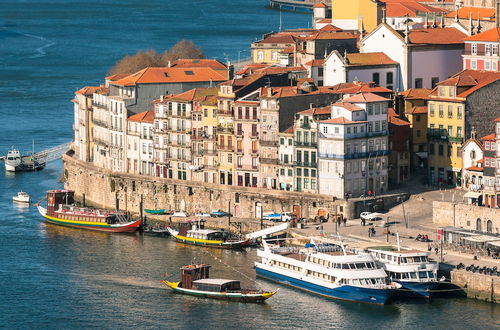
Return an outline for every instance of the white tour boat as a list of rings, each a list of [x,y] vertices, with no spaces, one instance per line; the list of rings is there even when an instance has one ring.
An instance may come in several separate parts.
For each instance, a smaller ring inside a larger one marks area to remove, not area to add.
[[[377,247],[370,247],[366,249],[375,259],[378,265],[384,268],[390,278],[394,281],[400,283],[402,287],[399,291],[404,296],[421,297],[430,298],[434,290],[438,289],[439,282],[437,276],[439,264],[429,260],[429,252],[408,249],[406,248],[399,248],[391,246],[379,246]]]
[[[17,195],[12,197],[13,201],[23,203],[29,203],[30,201],[30,196],[25,192],[21,192],[23,191],[19,192],[18,193]]]
[[[385,305],[400,285],[396,283],[388,283],[385,271],[377,266],[371,254],[358,254],[348,253],[343,245],[319,244],[321,245],[309,244],[304,248],[292,247],[273,247],[263,241],[264,250],[257,250],[257,256],[261,258],[260,262],[255,262],[256,274],[261,277],[317,294],[330,298],[349,301]]]

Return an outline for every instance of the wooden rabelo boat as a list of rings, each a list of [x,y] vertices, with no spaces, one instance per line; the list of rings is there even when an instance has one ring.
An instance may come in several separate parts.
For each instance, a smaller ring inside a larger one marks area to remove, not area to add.
[[[209,271],[210,265],[204,264],[192,264],[181,268],[182,274],[182,278],[180,282],[171,282],[164,280],[160,281],[173,290],[173,292],[201,297],[242,302],[261,302],[273,296],[276,292],[265,291],[252,289],[241,289],[240,285],[240,281],[225,279],[209,279]]]
[[[79,207],[74,204],[74,191],[68,190],[51,190],[47,192],[47,208],[42,207],[39,202],[37,206],[39,213],[45,218],[47,222],[59,225],[77,228],[108,232],[135,232],[141,225],[141,220],[133,220],[130,216],[123,212],[98,209],[83,207]]]
[[[169,232],[178,242],[195,245],[220,248],[241,248],[249,245],[251,241],[245,238],[240,238],[235,236],[229,232],[221,230],[204,229],[204,220],[199,219],[182,222],[178,224],[178,231],[170,227],[167,228]]]

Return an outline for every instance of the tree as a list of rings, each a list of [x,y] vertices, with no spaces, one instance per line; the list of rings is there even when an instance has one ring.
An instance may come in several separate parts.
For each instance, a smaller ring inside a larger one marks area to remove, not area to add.
[[[139,51],[134,55],[128,55],[117,62],[115,64],[110,70],[109,74],[131,74],[141,70],[147,67],[157,67],[168,66],[169,63],[182,58],[185,59],[194,59],[205,58],[203,51],[191,41],[181,40],[169,49],[165,51],[162,55],[154,50]]]

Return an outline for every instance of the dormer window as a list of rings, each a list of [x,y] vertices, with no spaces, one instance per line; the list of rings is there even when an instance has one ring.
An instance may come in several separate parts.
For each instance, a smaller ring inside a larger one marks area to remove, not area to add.
[[[456,87],[454,86],[450,87],[449,88],[449,96],[451,97],[455,97],[456,95],[455,96]]]
[[[440,97],[445,97],[446,95],[446,87],[443,86],[439,86],[438,91],[439,98]]]

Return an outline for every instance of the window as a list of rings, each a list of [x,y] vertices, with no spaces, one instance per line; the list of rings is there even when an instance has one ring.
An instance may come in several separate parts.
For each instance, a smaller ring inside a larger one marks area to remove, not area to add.
[[[485,50],[486,56],[490,56],[491,54],[491,45],[489,44],[485,44]]]
[[[471,48],[471,52],[473,55],[477,55],[477,43],[472,43]]]
[[[393,72],[387,72],[386,75],[386,84],[393,84]]]
[[[472,60],[471,62],[471,66],[473,70],[476,70],[477,66],[477,64],[476,60]]]
[[[367,104],[367,107],[368,115],[373,115],[373,104],[369,103],[371,104]]]
[[[264,60],[264,52],[262,51],[258,51],[257,55],[257,59],[261,61]]]
[[[274,51],[273,50],[271,57],[272,60],[277,60],[278,58],[278,52]]]
[[[380,82],[380,74],[378,73],[373,73],[372,76],[372,81],[374,82],[375,86],[379,86]]]
[[[339,127],[335,127],[334,129],[334,133],[337,134],[339,134]]]
[[[457,118],[460,119],[462,118],[463,108],[462,106],[458,106],[457,109]]]
[[[327,134],[328,133],[328,129],[327,126],[323,126],[323,133]]]
[[[439,77],[432,77],[431,80],[431,85],[432,87],[430,88],[435,88],[437,84],[439,81]]]
[[[453,109],[452,105],[448,105],[448,118],[453,118]]]
[[[439,144],[438,147],[438,154],[439,156],[443,156],[444,154],[444,148],[442,144]]]
[[[283,145],[286,143],[284,141],[286,140],[284,138],[280,138],[280,144]]]
[[[448,136],[451,136],[449,137],[453,136],[453,126],[448,126]]]
[[[429,105],[429,109],[430,117],[434,117],[435,109],[434,104],[432,103]]]
[[[435,146],[432,142],[429,146],[430,147],[429,150],[429,154],[434,155],[435,153]]]
[[[488,70],[489,72],[490,68],[490,61],[486,60],[485,63],[485,70]]]
[[[414,82],[414,88],[422,88],[423,86],[423,82],[422,78],[416,78]]]
[[[498,54],[498,44],[493,44],[492,47],[492,54],[493,56],[497,56]]]
[[[462,136],[462,127],[457,127],[457,137],[461,138]]]
[[[439,117],[442,118],[443,118],[444,114],[443,105],[441,104],[438,105],[439,113]]]

